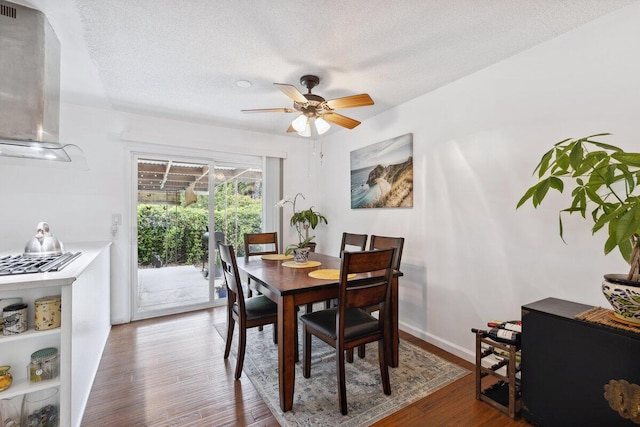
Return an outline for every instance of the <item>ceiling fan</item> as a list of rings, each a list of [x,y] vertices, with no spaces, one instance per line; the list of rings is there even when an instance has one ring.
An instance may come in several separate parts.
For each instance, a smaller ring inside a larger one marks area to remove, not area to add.
[[[246,109],[241,111],[245,113],[279,112],[290,113],[301,113],[292,122],[286,132],[297,132],[303,136],[311,136],[312,127],[319,134],[325,133],[330,127],[329,122],[352,130],[362,122],[356,120],[337,113],[334,110],[374,105],[373,99],[367,94],[362,94],[327,100],[318,95],[311,93],[312,89],[319,84],[320,78],[314,75],[305,75],[300,78],[300,84],[308,89],[308,94],[303,94],[294,86],[289,84],[273,83],[287,96],[293,100],[293,108]]]

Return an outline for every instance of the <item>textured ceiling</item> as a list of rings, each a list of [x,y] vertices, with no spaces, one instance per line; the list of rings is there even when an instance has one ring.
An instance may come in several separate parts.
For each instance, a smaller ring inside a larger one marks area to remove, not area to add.
[[[312,91],[328,99],[367,92],[375,102],[374,106],[338,111],[361,121],[518,53],[637,0],[353,0],[312,1],[308,0],[55,0],[15,0],[20,3],[45,11],[61,40],[63,55],[63,90],[67,84],[69,102],[94,103],[98,85],[113,109],[279,134],[284,134],[295,115],[282,113],[242,114],[240,109],[292,107],[290,100],[271,83],[293,83],[305,94],[298,81],[303,74],[317,74],[322,82]],[[251,81],[251,88],[237,87],[236,80]]]

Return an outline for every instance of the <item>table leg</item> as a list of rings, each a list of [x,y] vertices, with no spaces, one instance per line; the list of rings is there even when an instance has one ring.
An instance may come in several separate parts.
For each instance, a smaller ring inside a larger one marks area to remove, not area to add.
[[[295,374],[295,356],[298,350],[295,345],[296,341],[297,328],[296,315],[296,309],[292,296],[281,296],[278,300],[278,360],[280,408],[285,412],[292,409],[294,392]]]

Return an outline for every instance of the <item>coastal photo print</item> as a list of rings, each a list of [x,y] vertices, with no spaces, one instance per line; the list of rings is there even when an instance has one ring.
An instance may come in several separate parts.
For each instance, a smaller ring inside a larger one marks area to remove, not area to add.
[[[356,150],[350,152],[351,189],[351,208],[378,208],[413,207],[413,152],[412,133],[403,135]]]

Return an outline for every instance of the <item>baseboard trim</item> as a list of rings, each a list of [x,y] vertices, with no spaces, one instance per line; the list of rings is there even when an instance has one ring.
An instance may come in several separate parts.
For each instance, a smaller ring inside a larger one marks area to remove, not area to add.
[[[475,352],[469,349],[464,348],[452,343],[437,336],[427,333],[412,326],[404,322],[399,322],[399,328],[403,331],[423,340],[446,351],[471,363],[475,363]]]

